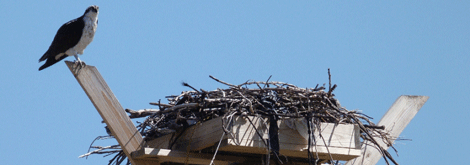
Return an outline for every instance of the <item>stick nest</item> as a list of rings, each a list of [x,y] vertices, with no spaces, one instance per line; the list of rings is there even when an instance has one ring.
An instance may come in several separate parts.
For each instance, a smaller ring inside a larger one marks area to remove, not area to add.
[[[143,122],[139,122],[138,129],[146,141],[148,141],[173,132],[182,128],[186,128],[197,123],[219,117],[226,117],[228,114],[266,116],[275,116],[278,118],[307,118],[312,124],[323,122],[342,124],[357,124],[360,129],[360,135],[362,142],[368,141],[377,149],[381,152],[387,164],[391,161],[395,164],[398,164],[386,150],[378,144],[375,137],[379,137],[386,144],[394,149],[391,141],[391,137],[385,132],[383,126],[378,126],[370,121],[371,117],[354,110],[348,110],[340,105],[339,101],[335,98],[333,92],[337,85],[331,85],[331,76],[328,70],[330,83],[327,92],[325,85],[319,87],[317,84],[315,88],[300,88],[294,85],[282,82],[266,81],[248,81],[238,85],[234,85],[220,80],[212,76],[210,78],[229,87],[227,88],[210,91],[206,91],[202,89],[198,90],[186,83],[182,84],[194,90],[190,91],[185,91],[178,95],[167,96],[168,103],[152,102],[149,104],[158,106],[160,109],[149,109],[137,111],[126,109],[131,118],[147,117]],[[125,156],[122,152],[114,151],[118,153],[111,161],[121,160],[120,164]],[[100,151],[87,154],[100,154]]]

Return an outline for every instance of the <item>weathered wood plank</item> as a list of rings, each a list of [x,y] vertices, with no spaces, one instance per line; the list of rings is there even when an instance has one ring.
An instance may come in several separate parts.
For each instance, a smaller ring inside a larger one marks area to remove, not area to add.
[[[321,123],[320,128],[315,129],[314,135],[317,139],[316,143],[311,147],[310,151],[318,153],[320,159],[330,159],[329,153],[336,160],[349,160],[359,156],[360,155],[359,134],[359,129],[356,125],[348,124],[342,124],[336,125],[332,123]],[[267,148],[264,143],[268,137],[268,129],[263,123],[261,118],[251,118],[256,128],[262,135],[264,139],[261,139],[256,133],[254,127],[241,117],[235,117],[233,127],[235,138],[227,138],[221,145],[220,151],[231,151],[248,153],[261,154],[267,153]],[[279,136],[280,154],[291,157],[307,158],[308,142],[307,137],[303,137],[300,133],[308,130],[299,129],[298,125],[306,124],[306,122],[291,122],[297,120],[297,119],[278,120],[279,132]],[[325,141],[320,140],[320,130],[323,137]]]
[[[96,67],[88,65],[83,67],[77,71],[75,64],[69,61],[65,61],[65,62],[97,110],[107,125],[125,153],[130,158],[130,153],[139,150],[143,140],[141,135],[136,128],[105,81],[96,68]],[[133,165],[141,164],[130,159]]]
[[[221,144],[220,151],[260,154],[262,155],[267,153],[267,148],[265,142],[268,137],[268,127],[264,118],[248,116],[253,123],[253,125],[247,120],[240,116],[235,116],[232,121],[229,128],[233,134],[224,136]],[[322,140],[318,140],[315,147],[310,148],[312,152],[318,152],[321,159],[329,159],[328,152],[325,147],[327,146],[333,158],[340,160],[349,160],[360,155],[359,133],[359,129],[356,125],[348,124],[343,124],[337,125],[330,123],[321,123],[321,130],[322,134],[325,139],[326,144]],[[223,136],[222,121],[219,117],[202,123],[198,125],[189,128],[180,136],[175,144],[171,149],[182,151],[186,151],[188,147],[191,151],[196,151],[216,145]],[[308,140],[298,132],[308,130],[296,129],[292,123],[288,124],[288,121],[293,119],[278,120],[279,132],[279,136],[280,152],[282,155],[301,158],[307,158]],[[158,148],[169,148],[168,140],[174,135],[170,134],[151,141],[147,143],[149,147]],[[315,129],[314,135],[319,138],[319,129]],[[262,138],[256,133],[256,129],[261,134]],[[301,122],[295,124],[306,124]]]
[[[178,151],[166,149],[148,148],[143,148],[140,150],[132,153],[132,155],[135,159],[137,161],[147,162],[155,164],[159,164],[169,162],[173,163],[186,164],[184,163],[193,164],[208,165],[212,160],[214,155],[207,153],[199,153],[182,151]],[[258,155],[244,155],[233,153],[218,153],[214,159],[213,163],[217,165],[227,165],[236,164],[253,165],[266,164],[262,158]],[[290,158],[288,162],[283,162],[284,165],[309,165],[305,160],[294,159]],[[277,165],[279,164],[275,158],[272,158],[269,165]]]
[[[385,126],[387,132],[389,132],[392,137],[398,137],[407,125],[411,121],[427,100],[428,100],[429,96],[417,96],[403,95],[398,98],[382,118],[377,125],[381,126]],[[362,151],[366,153],[357,158],[347,162],[346,165],[375,165],[379,161],[382,156],[379,151],[372,147],[366,147],[371,144],[366,143],[362,145]],[[379,138],[375,138],[378,143],[385,149],[390,148]],[[392,138],[392,142],[394,141]]]
[[[179,151],[165,149],[147,148],[143,148],[140,150],[132,153],[133,158],[136,158],[136,160],[154,160],[154,162],[162,163],[167,162],[178,163],[201,164],[210,164],[211,160],[212,160],[213,156],[212,154],[198,153]],[[235,163],[240,163],[246,161],[243,157],[220,155],[214,160],[214,164],[221,165],[227,165]]]

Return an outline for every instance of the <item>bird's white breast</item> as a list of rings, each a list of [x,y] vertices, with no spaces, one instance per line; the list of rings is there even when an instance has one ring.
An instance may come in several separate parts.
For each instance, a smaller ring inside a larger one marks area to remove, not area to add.
[[[93,41],[94,36],[97,26],[97,19],[98,13],[97,13],[89,12],[91,13],[87,13],[83,19],[84,19],[85,26],[84,27],[81,38],[78,43],[78,44],[66,51],[66,53],[68,56],[72,56],[78,54],[83,54],[84,49]]]

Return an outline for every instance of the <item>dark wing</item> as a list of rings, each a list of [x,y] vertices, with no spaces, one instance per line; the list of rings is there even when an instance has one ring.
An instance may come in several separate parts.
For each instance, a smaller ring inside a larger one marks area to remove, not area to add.
[[[57,32],[49,48],[44,55],[40,58],[39,62],[43,61],[49,58],[55,58],[55,56],[61,53],[65,53],[68,49],[76,45],[79,41],[82,35],[84,26],[83,16],[76,19],[70,21],[62,25]]]

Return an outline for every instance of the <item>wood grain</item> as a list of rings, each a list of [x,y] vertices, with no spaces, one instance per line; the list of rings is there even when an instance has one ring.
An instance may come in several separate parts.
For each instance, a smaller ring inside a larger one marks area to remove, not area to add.
[[[130,158],[130,153],[140,149],[143,142],[142,137],[128,116],[111,90],[99,72],[96,67],[88,65],[81,67],[70,61],[64,61],[85,92],[103,119],[127,156]],[[134,162],[131,158],[131,163],[135,165],[140,163]]]
[[[398,137],[407,125],[411,121],[427,100],[428,100],[429,96],[417,96],[403,95],[398,98],[393,104],[382,118],[377,125],[381,126],[381,125],[385,126],[386,131],[389,132],[392,137]],[[383,157],[380,152],[372,147],[370,147],[370,143],[364,143],[362,146],[363,155],[355,159],[348,161],[345,165],[374,165]],[[390,148],[379,138],[375,138],[378,143],[385,149]],[[393,142],[395,140],[389,139]]]

